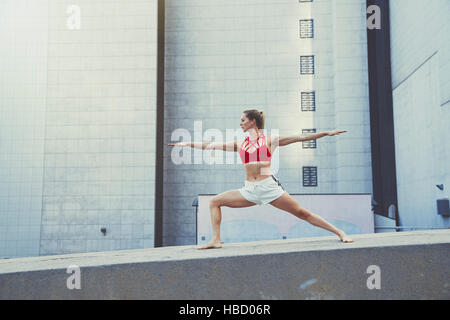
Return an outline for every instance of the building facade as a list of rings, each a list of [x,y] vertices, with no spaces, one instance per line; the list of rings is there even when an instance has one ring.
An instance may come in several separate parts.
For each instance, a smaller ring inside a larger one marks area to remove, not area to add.
[[[154,243],[154,209],[156,77],[156,43],[157,1],[40,1],[10,0],[0,2],[0,80],[0,257],[14,257],[152,247]]]
[[[449,142],[450,136],[449,124],[450,119],[450,45],[448,38],[450,23],[448,17],[450,13],[450,2],[443,0],[428,2],[399,0],[390,2],[393,108],[394,113],[398,203],[400,225],[404,227],[445,228],[450,227],[449,216],[439,215],[437,200],[446,199],[448,208],[450,181],[450,146]]]
[[[288,135],[342,129],[347,134],[282,147],[274,154],[272,170],[288,192],[295,194],[349,194],[373,192],[372,153],[373,137],[371,130],[367,12],[367,0],[234,0],[223,2],[217,0],[49,1],[6,0],[0,3],[0,206],[0,258],[195,244],[197,235],[195,200],[199,194],[216,194],[241,187],[246,179],[238,154],[219,151],[179,150],[166,145],[178,141],[225,141],[243,138],[238,125],[243,110],[255,108],[266,111],[266,134]],[[437,0],[430,3],[407,0],[390,1],[390,23],[394,138],[399,223],[404,226],[449,227],[448,218],[436,214],[436,200],[448,198],[450,168],[448,164],[449,81],[448,0]]]
[[[347,134],[334,138],[323,138],[315,143],[295,144],[280,149],[274,154],[277,164],[271,168],[289,193],[371,193],[370,135],[367,62],[366,1],[296,1],[289,0],[257,1],[186,1],[166,0],[165,75],[165,140],[169,142],[175,129],[184,128],[191,133],[191,140],[205,139],[205,133],[212,129],[218,130],[225,141],[227,136],[226,131],[238,129],[242,111],[255,108],[264,110],[266,115],[266,134],[277,133],[285,135],[341,129],[349,130]],[[167,147],[164,154],[164,180],[163,245],[179,245],[196,243],[195,209],[191,206],[198,194],[216,194],[241,187],[245,181],[244,171],[237,156],[227,164],[225,152],[220,152],[224,162],[211,164],[201,160],[194,164],[195,151],[191,152],[192,163],[173,164],[171,147]]]

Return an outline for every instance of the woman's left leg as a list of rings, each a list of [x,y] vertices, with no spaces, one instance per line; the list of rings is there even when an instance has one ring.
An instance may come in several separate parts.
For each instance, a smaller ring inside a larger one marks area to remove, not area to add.
[[[347,236],[343,230],[337,228],[319,216],[301,207],[293,197],[289,193],[285,192],[282,196],[275,200],[270,203],[272,205],[277,208],[288,212],[303,220],[304,220],[315,226],[322,228],[336,234],[342,242],[354,242],[351,238]]]

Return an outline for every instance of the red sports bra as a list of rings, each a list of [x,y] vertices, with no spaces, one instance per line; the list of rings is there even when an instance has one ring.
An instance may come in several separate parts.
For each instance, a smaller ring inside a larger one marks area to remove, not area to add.
[[[251,142],[248,136],[241,145],[240,152],[240,156],[244,165],[251,162],[270,162],[272,156],[268,148],[265,135],[261,135],[256,141]],[[248,150],[252,148],[253,149],[250,153]]]

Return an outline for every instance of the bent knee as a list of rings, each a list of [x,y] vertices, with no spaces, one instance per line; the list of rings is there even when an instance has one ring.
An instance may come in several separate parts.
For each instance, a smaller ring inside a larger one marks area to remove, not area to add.
[[[209,204],[210,209],[211,208],[214,207],[218,207],[222,206],[222,202],[220,198],[215,196],[215,197],[212,198]]]

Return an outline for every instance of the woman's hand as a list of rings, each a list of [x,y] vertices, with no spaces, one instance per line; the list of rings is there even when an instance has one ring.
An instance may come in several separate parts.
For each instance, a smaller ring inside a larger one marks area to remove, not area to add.
[[[183,147],[187,147],[190,146],[190,143],[186,142],[180,142],[178,143],[172,143],[167,145],[170,146]]]
[[[339,135],[339,134],[347,132],[346,130],[337,130],[333,131],[330,131],[326,132],[328,133],[328,137],[329,136]]]

